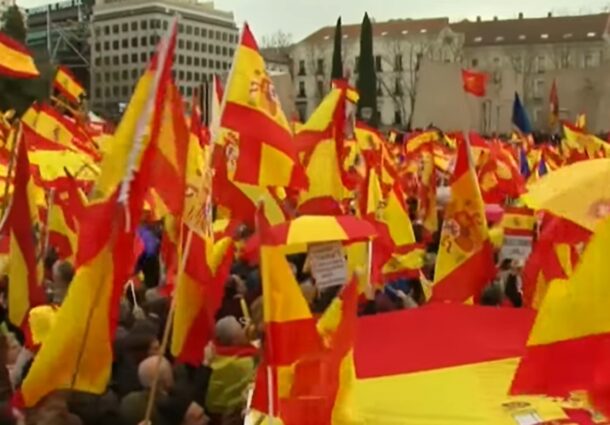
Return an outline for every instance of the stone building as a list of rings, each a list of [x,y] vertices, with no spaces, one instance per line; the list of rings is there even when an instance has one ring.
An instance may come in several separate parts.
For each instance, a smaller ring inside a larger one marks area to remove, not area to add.
[[[225,73],[229,70],[239,35],[232,12],[216,10],[212,2],[200,3],[195,0],[99,0],[94,8],[92,24],[91,60],[93,69],[91,77],[92,109],[115,113],[122,110],[128,101],[139,78],[146,68],[160,39],[166,32],[174,16],[180,15],[179,32],[174,65],[175,81],[187,103],[197,88],[207,81],[211,81],[213,75]]]

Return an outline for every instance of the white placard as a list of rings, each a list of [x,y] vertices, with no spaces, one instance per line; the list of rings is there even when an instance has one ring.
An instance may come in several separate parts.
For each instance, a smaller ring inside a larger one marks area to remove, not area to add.
[[[526,261],[531,253],[532,249],[533,237],[529,236],[514,236],[504,235],[504,243],[500,252],[500,260],[509,258],[509,259]]]
[[[312,274],[316,282],[316,286],[320,289],[336,286],[340,286],[345,284],[347,280],[347,265],[341,242],[331,242],[329,243],[313,244],[309,246],[308,251]]]

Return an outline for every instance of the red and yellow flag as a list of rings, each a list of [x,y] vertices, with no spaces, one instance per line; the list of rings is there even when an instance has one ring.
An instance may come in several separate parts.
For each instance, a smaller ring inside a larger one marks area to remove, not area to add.
[[[53,87],[69,100],[74,103],[80,103],[82,99],[81,98],[85,92],[84,88],[76,79],[76,78],[68,68],[64,66],[59,66],[53,83]]]
[[[291,126],[285,116],[255,40],[247,24],[245,24],[240,43],[237,48],[232,69],[227,83],[221,122],[222,127],[236,132],[238,136],[235,143],[228,147],[235,158],[235,173],[233,179],[238,182],[259,186],[276,186],[298,188],[307,188],[307,178],[298,158],[292,135]]]
[[[0,56],[2,59],[0,62],[0,74],[12,78],[34,78],[40,75],[33,58],[31,54],[25,47],[2,32],[0,32]]]
[[[36,235],[34,218],[37,214],[33,212],[36,207],[29,193],[29,187],[31,183],[28,156],[25,141],[22,137],[18,142],[14,181],[14,187],[7,224],[10,231],[10,244],[9,248],[10,264],[8,276],[10,285],[8,304],[9,308],[9,319],[15,326],[24,326],[28,313],[32,308],[45,303],[46,299],[44,290],[42,286],[42,269],[36,258],[36,240],[40,241],[41,236],[40,232]],[[12,137],[18,137],[13,133]]]
[[[163,111],[149,105],[163,105],[171,71],[177,24],[173,22],[170,41],[164,39],[150,67],[154,72],[146,72],[140,80],[116,133],[112,145],[103,158],[100,176],[80,226],[76,265],[77,271],[67,296],[58,313],[57,322],[62,325],[53,327],[38,353],[22,386],[20,395],[25,406],[32,406],[52,391],[66,389],[99,394],[106,390],[110,377],[113,354],[112,343],[117,322],[119,304],[124,285],[132,274],[134,261],[134,232],[141,215],[149,180],[148,170],[156,165],[152,160]]]
[[[492,246],[489,240],[484,205],[474,168],[471,162],[471,157],[468,141],[464,140],[459,143],[457,160],[451,184],[451,198],[446,208],[435,272],[435,279],[433,299],[463,302],[474,296],[478,296],[483,287],[493,279],[495,275]]]
[[[484,97],[486,94],[486,88],[488,77],[486,73],[469,70],[462,70],[462,75],[464,91],[477,97]]]
[[[573,275],[567,280],[556,280],[550,283],[528,340],[526,352],[515,375],[512,388],[513,394],[540,394],[554,396],[567,396],[573,391],[589,391],[598,408],[604,413],[610,413],[610,311],[607,307],[607,301],[610,296],[610,287],[608,283],[607,251],[610,244],[610,220],[606,219],[599,226],[584,253],[580,263]]]

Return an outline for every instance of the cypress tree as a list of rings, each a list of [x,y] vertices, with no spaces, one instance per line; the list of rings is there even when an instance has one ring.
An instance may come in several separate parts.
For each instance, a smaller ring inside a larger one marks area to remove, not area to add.
[[[14,39],[21,43],[25,44],[26,38],[26,30],[22,14],[18,7],[16,5],[8,8],[2,17],[2,31]]]
[[[337,79],[342,79],[343,77],[342,47],[342,22],[340,16],[337,21],[335,30],[334,39],[334,46],[332,67],[331,76],[331,81]]]
[[[377,127],[377,84],[375,63],[375,59],[373,51],[373,39],[372,26],[367,12],[365,14],[361,27],[360,53],[360,57],[358,65],[358,74],[357,87],[360,97],[358,104],[358,118],[372,127]]]

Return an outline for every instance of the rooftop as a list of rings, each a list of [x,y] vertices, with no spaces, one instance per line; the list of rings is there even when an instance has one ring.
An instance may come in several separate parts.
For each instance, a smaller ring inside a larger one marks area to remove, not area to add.
[[[373,37],[398,36],[433,33],[439,33],[445,28],[449,26],[449,18],[430,18],[428,19],[398,19],[381,22],[373,22]],[[335,28],[333,25],[328,27],[324,27],[311,34],[301,41],[307,43],[318,43],[333,39]],[[356,24],[342,25],[342,34],[343,38],[359,39],[360,35],[360,23]]]
[[[518,19],[499,20],[495,18],[487,21],[477,19],[476,21],[464,21],[450,25],[454,31],[465,34],[465,47],[496,45],[536,44],[567,42],[577,42],[603,40],[609,33],[610,14],[605,12],[600,14],[573,16],[554,16],[550,15],[540,18],[527,18],[520,14]]]

